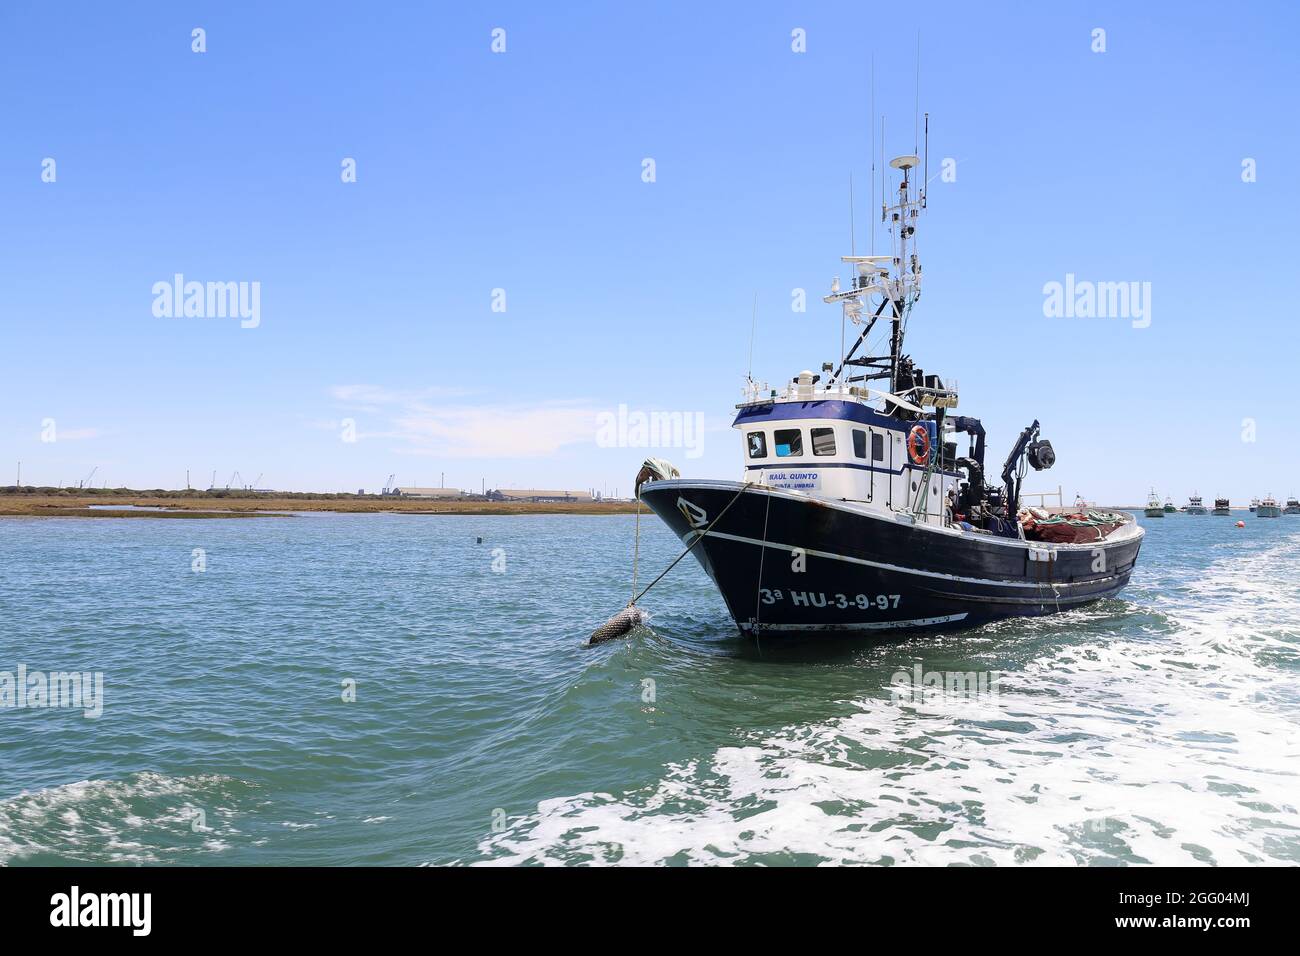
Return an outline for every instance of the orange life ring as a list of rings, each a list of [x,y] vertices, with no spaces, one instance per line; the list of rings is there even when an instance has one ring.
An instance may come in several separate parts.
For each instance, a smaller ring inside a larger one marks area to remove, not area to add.
[[[928,430],[925,426],[918,424],[910,431],[908,441],[908,449],[910,458],[916,465],[923,466],[928,464],[930,449],[930,439]]]

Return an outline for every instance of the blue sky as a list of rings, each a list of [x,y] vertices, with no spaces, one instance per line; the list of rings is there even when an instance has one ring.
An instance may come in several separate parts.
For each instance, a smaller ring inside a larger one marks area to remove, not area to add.
[[[891,155],[912,151],[916,32],[921,31],[921,108],[931,114],[931,175],[955,157],[956,182],[934,181],[919,238],[927,285],[909,328],[908,348],[925,368],[960,380],[963,412],[984,418],[996,460],[1034,416],[1058,450],[1058,466],[1037,483],[1109,502],[1139,502],[1150,485],[1177,497],[1298,492],[1296,219],[1300,204],[1294,4],[929,4],[887,8],[822,2],[697,4],[322,4],[5,4],[0,10],[0,472],[22,460],[24,483],[74,483],[97,467],[96,484],[175,487],[231,478],[289,490],[377,489],[391,472],[399,483],[627,489],[648,449],[598,446],[596,417],[619,407],[705,415],[702,455],[662,450],[692,476],[737,476],[740,440],[728,427],[748,361],[752,300],[759,296],[754,375],[776,382],[838,355],[839,313],[819,302],[849,249],[847,177],[855,175],[858,252],[868,244],[871,56]],[[1083,280],[1151,282],[1151,321],[1045,317],[1043,286],[1070,273]],[[155,316],[153,286],[179,272],[188,280],[260,282],[260,321]],[[790,311],[794,288],[807,289],[808,312]],[[357,182],[341,182],[343,159],[356,159]],[[206,53],[191,51],[193,28],[206,30]],[[506,53],[492,53],[492,29],[505,29]],[[806,30],[807,52],[791,51],[793,29]],[[1245,158],[1256,161],[1257,182],[1241,181]],[[1105,29],[1106,52],[1092,52],[1094,28]],[[493,289],[505,289],[506,311],[492,311]],[[55,159],[56,181],[42,182],[44,159]],[[655,160],[655,182],[642,181],[644,158]]]

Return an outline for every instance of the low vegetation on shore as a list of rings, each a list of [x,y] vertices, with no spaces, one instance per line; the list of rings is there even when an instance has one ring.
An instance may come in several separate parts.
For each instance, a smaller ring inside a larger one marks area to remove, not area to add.
[[[8,486],[0,490],[0,516],[57,517],[200,517],[209,518],[269,516],[276,512],[410,513],[435,515],[624,514],[636,511],[636,502],[571,502],[547,503],[464,500],[446,501],[374,495],[292,493],[257,493],[237,490],[195,491],[112,489],[63,489]],[[134,510],[127,508],[164,508],[168,511]]]

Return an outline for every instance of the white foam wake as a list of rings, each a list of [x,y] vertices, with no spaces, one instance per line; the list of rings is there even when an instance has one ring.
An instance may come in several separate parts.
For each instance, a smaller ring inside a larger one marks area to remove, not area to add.
[[[1300,862],[1298,653],[1300,641],[1300,589],[1290,584],[1300,567],[1300,538],[1256,555],[1223,557],[1186,587],[1152,599],[1168,625],[1118,638],[1080,628],[1085,637],[1064,643],[1003,678],[1000,698],[977,709],[894,705],[886,695],[862,700],[856,713],[824,723],[787,729],[672,767],[651,787],[618,795],[586,793],[541,802],[536,811],[478,846],[485,863],[784,862],[966,864],[1049,863],[1251,864]],[[1041,621],[1043,628],[1069,627],[1059,618]]]
[[[217,853],[229,848],[230,814],[219,797],[233,778],[213,774],[179,778],[145,771],[121,780],[87,780],[20,794],[0,802],[0,864],[48,856],[61,860],[102,863],[155,864],[196,852]]]

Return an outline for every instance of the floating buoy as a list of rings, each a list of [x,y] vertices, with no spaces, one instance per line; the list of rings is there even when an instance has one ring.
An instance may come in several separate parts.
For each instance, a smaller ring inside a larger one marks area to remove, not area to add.
[[[712,529],[746,490],[753,486],[754,482],[745,482],[722,510],[652,582],[634,595],[627,605],[593,632],[585,646],[590,647],[621,637],[629,633],[636,627],[648,621],[648,614],[635,604],[667,575]],[[647,459],[637,483],[638,506],[637,515],[637,534],[633,564],[633,591],[636,592],[637,567],[639,559],[639,530],[640,502],[639,489],[646,472],[676,476],[677,470],[667,463],[659,459]]]
[[[1245,522],[1240,520],[1239,519],[1236,523],[1236,527],[1239,528],[1244,528],[1245,526]]]
[[[593,632],[588,643],[590,647],[623,636],[639,625],[645,623],[648,617],[642,609],[633,604],[630,604],[613,616]]]
[[[477,537],[476,543],[478,544],[482,544],[482,537]]]

